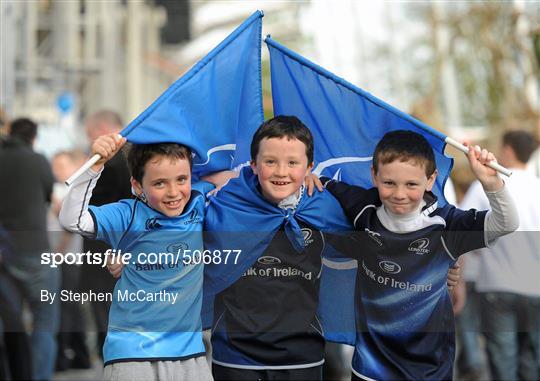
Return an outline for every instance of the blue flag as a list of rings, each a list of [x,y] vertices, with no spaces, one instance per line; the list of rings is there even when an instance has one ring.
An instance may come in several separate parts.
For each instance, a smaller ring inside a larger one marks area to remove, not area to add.
[[[433,148],[439,173],[433,191],[438,197],[440,206],[447,204],[442,191],[454,161],[444,155],[445,136],[441,133],[333,74],[267,37],[265,41],[270,52],[273,105],[275,115],[294,115],[300,118],[313,133],[315,146],[315,162],[314,173],[364,187],[372,187],[370,172],[373,151],[378,142],[386,132],[399,129],[412,130],[425,136]]]
[[[198,175],[234,167],[249,160],[251,136],[264,119],[263,115],[261,83],[261,42],[262,12],[257,11],[246,20],[232,33],[171,86],[141,114],[120,133],[133,143],[142,144],[169,142],[181,143],[190,147],[195,154],[193,172]]]

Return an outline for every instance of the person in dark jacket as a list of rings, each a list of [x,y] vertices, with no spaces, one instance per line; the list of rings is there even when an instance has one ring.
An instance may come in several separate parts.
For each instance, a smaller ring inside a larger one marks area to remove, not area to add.
[[[41,253],[49,251],[49,245],[46,221],[46,215],[54,181],[51,169],[45,157],[33,151],[33,143],[37,134],[37,125],[31,119],[21,118],[11,122],[9,136],[0,150],[0,222],[9,236],[13,246],[13,254],[3,264],[5,270],[4,281],[9,277],[10,291],[3,287],[3,301],[0,305],[3,315],[5,333],[22,332],[21,318],[5,319],[6,313],[13,317],[13,313],[21,315],[23,299],[29,304],[33,319],[31,340],[32,356],[32,375],[34,379],[47,380],[52,378],[56,352],[56,342],[55,337],[58,326],[59,303],[42,302],[41,297],[43,291],[58,292],[60,277],[58,270],[40,263]],[[24,340],[20,340],[20,360],[16,368],[29,368],[26,364]]]

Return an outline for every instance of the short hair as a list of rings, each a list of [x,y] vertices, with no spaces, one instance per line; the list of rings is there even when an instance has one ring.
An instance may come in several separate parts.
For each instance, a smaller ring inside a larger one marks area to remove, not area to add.
[[[278,138],[286,137],[289,139],[296,139],[302,142],[306,147],[306,155],[308,159],[308,164],[313,163],[314,151],[314,146],[312,133],[296,116],[277,116],[264,122],[263,122],[254,135],[251,144],[251,159],[256,162],[256,157],[259,151],[260,143],[263,139]]]
[[[419,165],[423,165],[428,178],[435,172],[436,166],[434,154],[431,146],[423,135],[407,130],[397,130],[386,133],[377,145],[373,154],[373,166],[375,173],[377,173],[379,164],[387,164],[398,160],[402,162],[412,161]]]
[[[122,119],[118,113],[114,111],[105,109],[96,112],[88,117],[87,122],[92,122],[96,123],[99,122],[103,122],[112,125],[116,125],[122,128],[123,124]]]
[[[502,142],[503,146],[509,146],[513,151],[518,161],[524,164],[528,162],[531,156],[538,146],[537,142],[532,134],[526,131],[522,130],[516,130],[514,131],[510,131],[505,133],[502,138]]]
[[[181,159],[188,160],[190,169],[192,168],[192,156],[190,148],[181,144],[173,143],[159,143],[155,144],[130,144],[127,160],[131,175],[134,179],[141,183],[144,176],[144,168],[146,163],[153,158],[157,156],[164,156],[170,159]]]
[[[20,118],[11,122],[9,136],[18,138],[28,144],[31,144],[37,135],[37,129],[38,127],[36,123],[30,119],[26,118]]]

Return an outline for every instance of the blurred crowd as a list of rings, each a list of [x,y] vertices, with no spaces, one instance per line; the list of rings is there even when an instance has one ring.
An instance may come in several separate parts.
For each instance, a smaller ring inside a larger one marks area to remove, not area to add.
[[[88,153],[80,151],[66,151],[55,153],[50,162],[32,149],[39,127],[30,118],[18,118],[9,123],[3,120],[5,134],[0,135],[0,379],[53,379],[54,373],[70,369],[87,369],[100,359],[107,326],[109,302],[91,302],[88,309],[79,303],[50,303],[41,301],[40,291],[58,292],[63,289],[78,291],[112,292],[115,281],[100,265],[66,265],[56,268],[40,264],[40,254],[46,252],[105,252],[108,248],[103,243],[76,236],[61,229],[57,217],[66,189],[64,181],[84,163]],[[454,310],[456,314],[458,345],[457,378],[465,380],[540,380],[540,214],[540,152],[536,138],[530,132],[513,130],[504,134],[498,152],[498,160],[513,171],[513,175],[505,180],[518,206],[520,219],[519,231],[501,239],[489,248],[463,256],[462,279],[454,293]],[[100,205],[131,197],[128,168],[124,155],[120,153],[108,162],[94,191],[91,204]],[[101,135],[119,131],[124,124],[118,114],[107,109],[91,114],[84,123],[89,142]],[[348,379],[351,350],[342,346],[328,344],[325,379]],[[487,209],[489,205],[478,183],[473,183],[459,204],[463,208]]]
[[[91,362],[100,359],[107,329],[110,302],[91,302],[89,311],[84,311],[80,303],[50,303],[41,301],[41,290],[56,292],[63,289],[81,292],[92,290],[96,292],[112,292],[115,282],[105,269],[97,265],[62,265],[57,269],[40,263],[40,254],[47,252],[59,253],[104,252],[108,249],[103,243],[89,239],[84,239],[62,230],[58,222],[58,213],[67,188],[64,182],[86,161],[87,153],[79,151],[65,151],[56,153],[49,162],[32,148],[37,135],[38,124],[27,118],[20,118],[10,122],[7,135],[3,136],[0,149],[0,244],[0,370],[0,379],[26,379],[47,380],[52,379],[54,372],[72,368],[79,369],[91,368]],[[120,154],[107,163],[100,182],[94,191],[91,203],[97,206],[131,196],[128,167],[124,155]],[[86,132],[90,143],[100,135],[120,131],[124,124],[116,112],[104,110],[91,115],[85,122]],[[89,341],[95,342],[94,348],[89,348]],[[88,340],[87,333],[91,333],[92,340]],[[31,319],[25,319],[29,312]]]

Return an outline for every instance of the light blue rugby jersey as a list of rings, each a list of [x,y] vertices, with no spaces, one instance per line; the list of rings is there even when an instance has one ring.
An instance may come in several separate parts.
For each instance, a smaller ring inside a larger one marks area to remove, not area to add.
[[[202,339],[201,309],[202,297],[203,267],[200,260],[198,264],[183,265],[183,250],[203,250],[202,232],[206,200],[202,192],[192,190],[190,202],[186,206],[183,214],[177,217],[168,217],[137,200],[125,200],[98,207],[90,206],[89,210],[93,217],[96,229],[96,239],[106,242],[113,248],[132,255],[130,263],[124,267],[122,274],[115,286],[112,305],[110,310],[108,331],[103,350],[105,365],[120,361],[178,360],[204,355],[205,350]],[[139,253],[181,253],[178,257],[155,264],[142,263],[145,259]],[[148,295],[153,296],[154,301],[147,301]],[[177,297],[173,305],[172,297],[175,293]],[[126,296],[134,298],[131,302]]]

